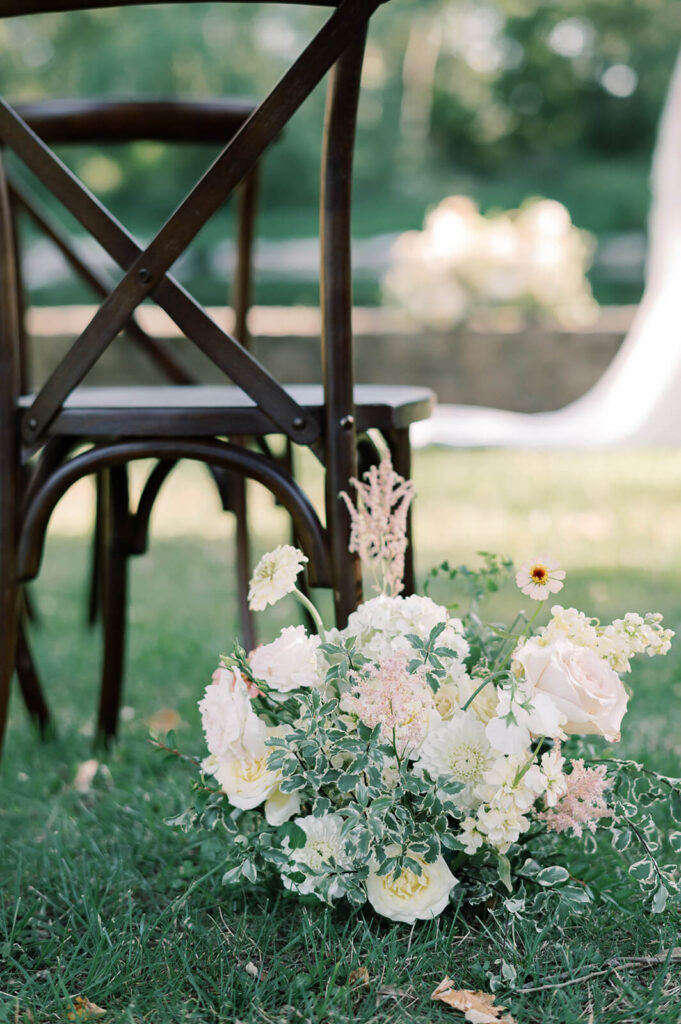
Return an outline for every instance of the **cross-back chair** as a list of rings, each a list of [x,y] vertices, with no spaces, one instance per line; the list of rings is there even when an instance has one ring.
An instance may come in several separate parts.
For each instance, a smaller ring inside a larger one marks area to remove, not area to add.
[[[123,272],[85,329],[37,393],[22,394],[21,328],[11,211],[6,177],[0,165],[0,223],[2,287],[0,346],[0,739],[3,733],[16,649],[20,586],[39,572],[46,527],[57,501],[72,484],[87,474],[102,474],[106,536],[104,634],[123,627],[127,555],[146,547],[150,507],[157,492],[151,479],[135,509],[130,508],[126,467],[132,460],[152,458],[164,462],[187,458],[261,482],[289,512],[301,547],[308,557],[310,585],[332,588],[337,621],[342,625],[361,597],[360,566],[348,552],[349,520],[339,494],[356,473],[358,433],[374,427],[384,434],[399,472],[409,475],[409,424],[429,414],[433,397],[427,389],[354,386],[351,317],[350,214],[353,146],[366,27],[380,0],[340,0],[325,23],[227,145],[149,244],[143,247],[76,178],[9,104],[0,100],[0,138],[114,259]],[[322,381],[320,386],[282,386],[234,336],[221,329],[169,273],[173,264],[243,179],[326,73],[330,71],[323,138],[320,210],[320,261]],[[231,385],[92,389],[81,386],[85,376],[145,299],[152,297],[190,339],[224,372]],[[238,443],[242,436],[261,437],[274,432],[311,449],[325,468],[325,522],[281,463]],[[0,16],[144,4],[141,0],[0,0]],[[107,740],[115,734],[122,682],[122,662],[103,677],[98,723],[98,735]]]
[[[14,109],[43,142],[64,146],[72,143],[105,146],[143,141],[212,146],[232,137],[255,108],[251,102],[222,97],[218,99],[60,99],[18,104]],[[77,278],[98,298],[105,299],[113,284],[83,255],[34,192],[8,172],[8,187],[13,216],[17,285],[21,311],[25,315],[25,289],[22,277],[22,248],[19,227],[23,219],[30,220],[36,229],[55,246]],[[258,186],[258,166],[247,173],[238,193],[236,255],[231,300],[234,316],[233,335],[248,348],[248,324],[252,287],[252,250]],[[224,508],[236,516],[237,560],[237,584],[243,641],[248,648],[255,646],[253,620],[246,601],[250,561],[244,477],[212,470]],[[162,339],[151,336],[132,315],[124,330],[130,342],[145,354],[160,379],[183,385],[198,384],[200,380]],[[103,583],[101,569],[104,529],[103,486],[98,486],[87,621],[93,626],[101,610]],[[36,699],[40,686],[22,623],[20,627],[17,672],[30,714],[45,728],[46,701]],[[21,319],[22,393],[28,393],[32,382],[26,359],[27,336],[24,315]],[[172,461],[159,462],[152,475],[157,494],[173,467]],[[123,651],[125,636],[120,631],[109,639]],[[122,656],[106,650],[104,663],[117,664]]]
[[[151,140],[166,143],[213,145],[233,136],[254,109],[252,103],[228,98],[205,100],[190,99],[52,100],[16,105],[15,110],[43,142],[62,145],[72,143],[107,145]],[[116,680],[122,675],[125,644],[125,573],[114,573],[109,581],[103,578],[107,544],[106,475],[97,475],[97,497],[87,621],[92,625],[103,611],[105,638],[102,666],[102,695],[116,691]],[[99,298],[105,298],[112,284],[88,262],[35,195],[8,173],[9,196],[13,215],[18,301],[24,298],[19,224],[24,216],[58,249],[76,276]],[[244,344],[248,343],[247,315],[250,309],[252,254],[257,191],[258,167],[252,168],[239,188],[236,257],[232,294],[235,337]],[[253,619],[247,601],[250,554],[245,478],[212,468],[224,510],[236,515],[236,585],[241,618],[241,636],[248,649],[255,645]],[[16,673],[29,714],[43,734],[50,730],[50,715],[29,644],[25,616],[33,607],[25,600],[17,634]],[[198,379],[163,341],[149,335],[132,316],[125,329],[130,341],[146,355],[162,379],[182,384],[198,384]],[[175,464],[171,461],[158,462],[150,476],[148,494],[157,494]],[[25,357],[27,345],[21,317],[22,393],[27,393],[30,379]],[[107,594],[107,582],[118,585],[116,593]],[[145,503],[151,512],[153,499]]]

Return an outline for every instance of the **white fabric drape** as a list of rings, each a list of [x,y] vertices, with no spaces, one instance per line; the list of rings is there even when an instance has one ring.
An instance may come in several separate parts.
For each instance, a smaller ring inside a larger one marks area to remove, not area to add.
[[[440,406],[431,420],[412,426],[412,443],[418,447],[434,443],[462,448],[487,446],[556,449],[628,445],[651,446],[681,444],[681,55],[673,74],[658,133],[651,178],[653,196],[649,224],[649,251],[645,293],[628,335],[602,378],[582,397],[559,411],[527,414],[474,406]]]

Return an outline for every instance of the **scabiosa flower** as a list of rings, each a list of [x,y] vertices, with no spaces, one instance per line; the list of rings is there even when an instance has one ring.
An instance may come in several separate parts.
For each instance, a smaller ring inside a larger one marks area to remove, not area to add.
[[[534,600],[544,600],[549,594],[558,592],[562,589],[565,576],[565,571],[559,568],[559,563],[552,559],[539,559],[532,562],[526,562],[521,565],[516,575],[516,583],[522,592]]]
[[[290,545],[282,545],[264,555],[256,566],[249,586],[248,601],[250,609],[256,611],[263,610],[268,604],[274,604],[287,594],[294,591],[296,578],[307,558],[301,551]]]

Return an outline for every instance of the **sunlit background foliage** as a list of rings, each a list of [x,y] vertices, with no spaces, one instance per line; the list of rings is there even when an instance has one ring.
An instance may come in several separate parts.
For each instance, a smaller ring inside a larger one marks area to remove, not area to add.
[[[647,177],[658,118],[681,35],[681,4],[660,0],[394,0],[376,13],[369,36],[356,161],[356,236],[368,236],[420,226],[425,210],[450,193],[466,193],[487,208],[518,206],[528,195],[539,194],[565,202],[576,224],[600,234],[643,231],[649,201]],[[0,24],[0,92],[14,99],[107,94],[262,96],[327,16],[323,10],[279,5],[202,3],[144,7],[123,12],[114,9],[6,20]],[[150,235],[209,161],[206,151],[171,152],[148,142],[123,151],[70,150],[67,157],[79,174],[142,236]],[[320,128],[324,97],[319,88],[266,159],[261,234],[273,238],[315,235]],[[602,301],[637,299],[641,283],[612,284],[595,288]],[[214,245],[225,225],[206,231],[203,246]]]

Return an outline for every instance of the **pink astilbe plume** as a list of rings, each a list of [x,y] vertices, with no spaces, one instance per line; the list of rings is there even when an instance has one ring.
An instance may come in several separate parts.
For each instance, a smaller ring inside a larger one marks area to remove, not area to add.
[[[567,792],[554,806],[537,816],[545,821],[548,830],[559,833],[570,831],[577,837],[581,837],[585,829],[591,832],[595,832],[599,819],[612,816],[612,812],[605,801],[605,791],[609,788],[611,783],[606,777],[607,767],[603,765],[592,768],[586,768],[582,759],[572,761],[572,772],[565,777]]]
[[[401,652],[384,660],[381,665],[373,668],[368,676],[360,680],[352,693],[343,698],[343,708],[356,714],[364,724],[371,728],[381,724],[381,738],[388,743],[394,741],[400,756],[404,751],[417,749],[425,738],[433,709],[433,696],[422,668],[410,674],[408,667],[411,657]]]
[[[378,467],[374,466],[364,475],[365,483],[352,478],[351,482],[357,493],[357,504],[356,508],[345,491],[340,495],[345,502],[351,518],[350,552],[359,554],[363,566],[374,578],[373,589],[389,596],[397,596],[403,588],[404,565],[407,542],[407,519],[409,507],[414,495],[414,484],[393,471],[390,455],[387,451]]]

